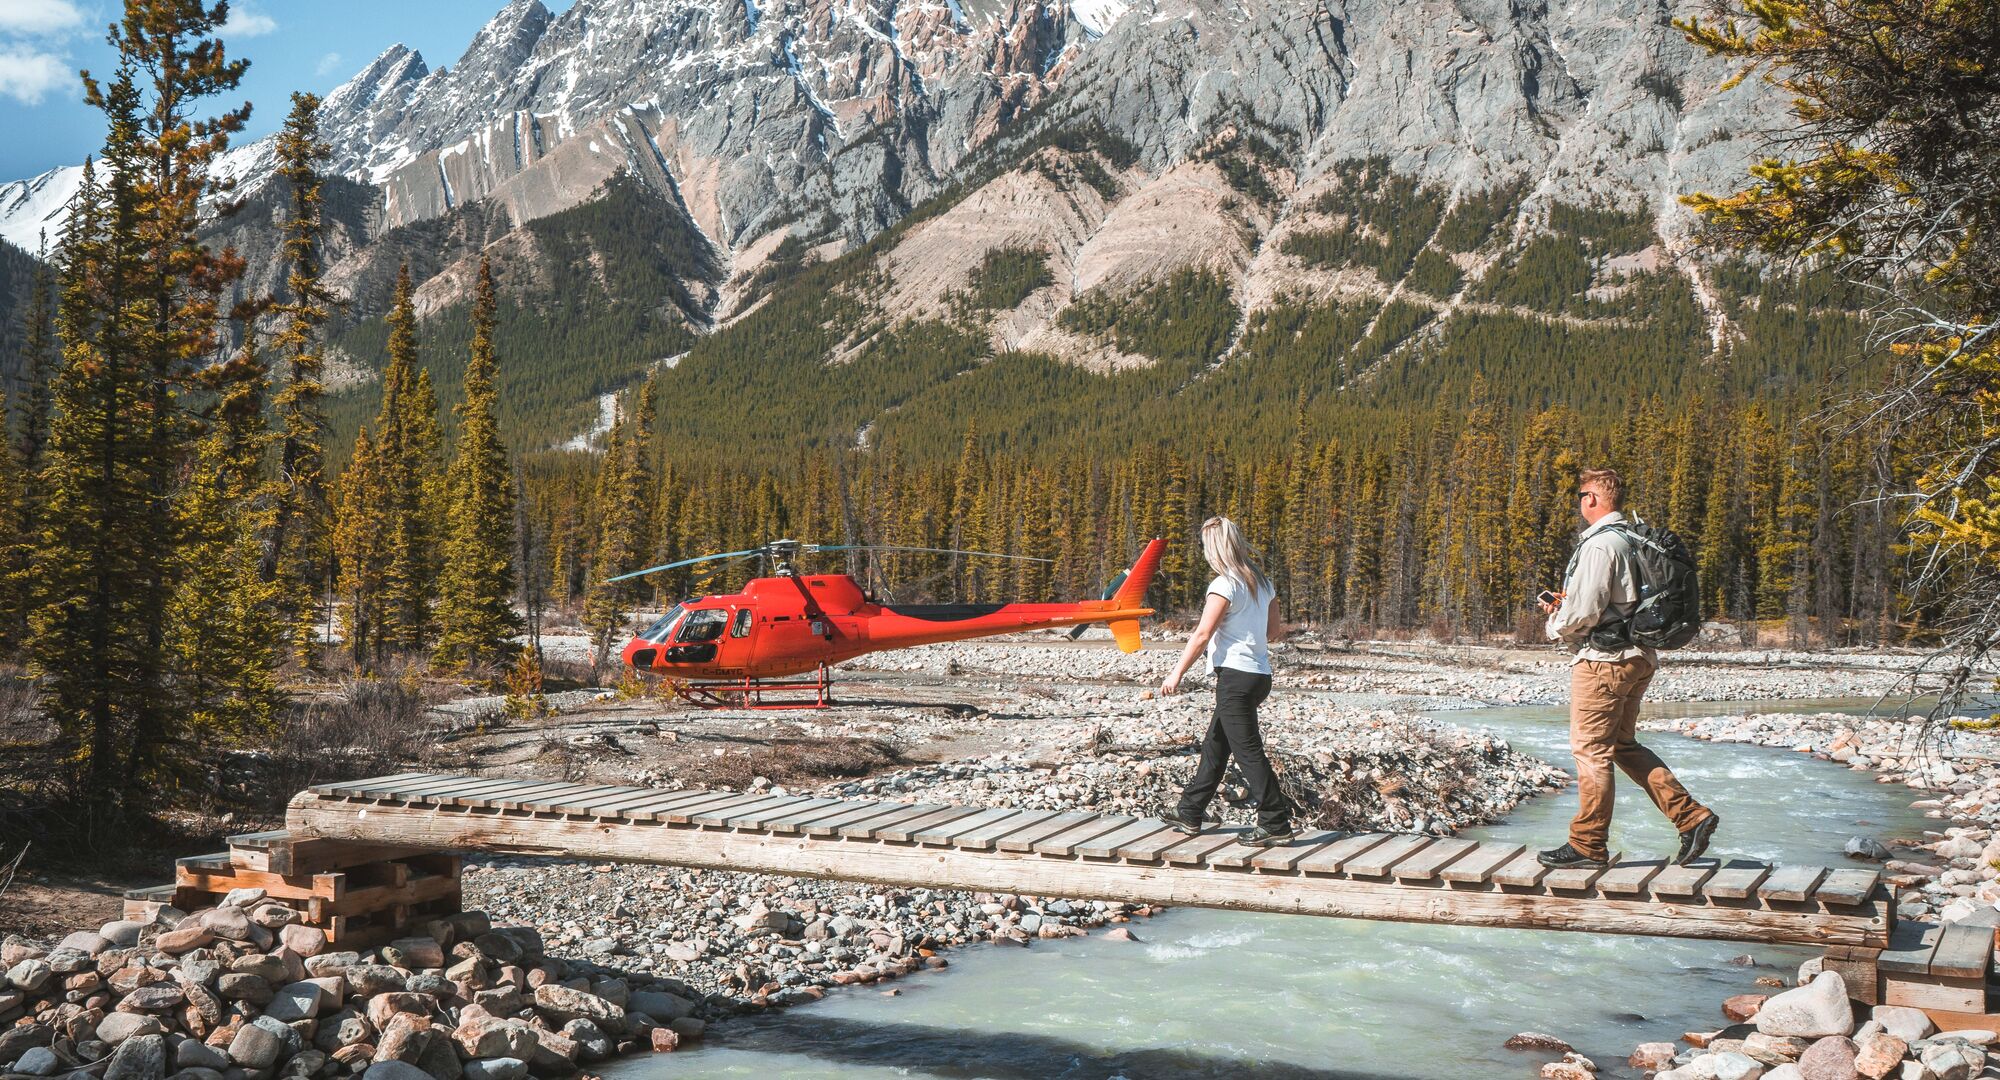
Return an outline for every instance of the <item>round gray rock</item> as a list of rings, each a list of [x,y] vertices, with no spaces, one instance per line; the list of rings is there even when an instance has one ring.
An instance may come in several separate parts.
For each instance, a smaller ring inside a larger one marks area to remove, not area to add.
[[[433,1080],[428,1074],[414,1065],[405,1062],[391,1060],[373,1063],[362,1075],[362,1080]]]

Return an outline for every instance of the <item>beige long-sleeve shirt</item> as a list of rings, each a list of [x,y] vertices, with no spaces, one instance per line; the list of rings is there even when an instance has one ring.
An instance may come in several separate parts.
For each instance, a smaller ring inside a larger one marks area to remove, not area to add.
[[[1559,608],[1547,619],[1546,632],[1551,641],[1577,641],[1581,645],[1572,662],[1591,661],[1614,662],[1640,656],[1657,666],[1657,652],[1636,645],[1613,651],[1595,647],[1588,642],[1589,632],[1602,622],[1631,615],[1640,600],[1640,576],[1629,542],[1609,528],[1626,521],[1625,516],[1615,510],[1581,533],[1574,568],[1564,583],[1565,596]]]

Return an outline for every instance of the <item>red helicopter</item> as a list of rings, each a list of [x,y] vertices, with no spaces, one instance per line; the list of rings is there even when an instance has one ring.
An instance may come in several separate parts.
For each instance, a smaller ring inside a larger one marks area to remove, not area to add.
[[[864,550],[944,553],[1015,558],[992,553],[884,545],[817,545],[782,539],[757,548],[686,559],[609,579],[617,582],[697,563],[760,558],[772,565],[772,575],[752,579],[736,594],[704,596],[679,603],[623,647],[622,659],[636,671],[659,676],[677,696],[700,706],[763,708],[824,707],[831,704],[828,666],[872,652],[1047,628],[1074,626],[1073,638],[1088,624],[1107,623],[1119,648],[1128,654],[1141,648],[1139,619],[1154,612],[1142,600],[1159,566],[1164,540],[1152,539],[1129,570],[1115,578],[1099,599],[1065,603],[911,605],[877,602],[849,574],[802,574],[793,567],[799,556],[823,552]],[[766,692],[813,692],[813,700],[765,702]],[[813,680],[785,680],[807,672],[817,672]]]

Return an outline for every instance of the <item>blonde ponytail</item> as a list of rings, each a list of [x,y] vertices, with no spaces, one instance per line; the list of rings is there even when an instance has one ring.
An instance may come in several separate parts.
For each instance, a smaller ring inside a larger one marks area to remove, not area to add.
[[[1253,597],[1273,593],[1273,588],[1257,562],[1256,555],[1239,526],[1227,517],[1215,516],[1204,522],[1201,531],[1203,551],[1208,564],[1216,574],[1230,578],[1244,587]]]

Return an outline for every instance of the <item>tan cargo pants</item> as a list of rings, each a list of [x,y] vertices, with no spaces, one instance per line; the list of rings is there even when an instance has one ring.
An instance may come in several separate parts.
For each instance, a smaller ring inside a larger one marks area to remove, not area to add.
[[[1608,834],[1614,807],[1615,767],[1643,786],[1652,800],[1678,831],[1685,831],[1709,816],[1710,811],[1693,798],[1658,757],[1635,740],[1636,723],[1643,694],[1655,674],[1654,664],[1643,656],[1615,662],[1581,660],[1572,665],[1571,744],[1578,776],[1580,809],[1571,826],[1569,842],[1579,853],[1596,858],[1607,857]]]

